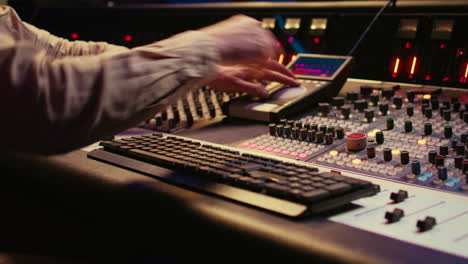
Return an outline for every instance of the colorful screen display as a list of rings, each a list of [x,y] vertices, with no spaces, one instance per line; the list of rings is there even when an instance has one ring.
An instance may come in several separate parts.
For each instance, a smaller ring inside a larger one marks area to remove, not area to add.
[[[291,67],[292,72],[297,75],[313,76],[320,77],[332,77],[335,73],[341,66],[346,60],[345,58],[339,58],[317,57],[299,57]]]

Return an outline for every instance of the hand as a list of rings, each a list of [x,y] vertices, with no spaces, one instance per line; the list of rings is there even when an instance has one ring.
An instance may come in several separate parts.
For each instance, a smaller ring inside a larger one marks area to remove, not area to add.
[[[219,50],[221,56],[221,60],[220,64],[226,65],[243,64],[252,64],[250,63],[262,64],[268,61],[268,59],[276,59],[282,51],[281,48],[276,45],[277,41],[272,33],[261,26],[261,22],[252,18],[242,15],[237,15],[213,25],[200,29],[200,31],[204,32],[213,37]]]
[[[262,82],[269,81],[277,82],[292,86],[299,86],[300,82],[295,79],[293,74],[284,66],[273,60],[269,60],[260,67],[258,65],[232,66],[218,66],[217,76],[208,85],[214,89],[225,92],[245,92],[258,97],[265,97],[269,95]]]

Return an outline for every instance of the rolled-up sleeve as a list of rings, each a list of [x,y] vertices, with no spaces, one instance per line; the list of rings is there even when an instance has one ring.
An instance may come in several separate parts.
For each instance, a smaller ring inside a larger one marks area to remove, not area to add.
[[[99,52],[77,56],[52,56],[49,49],[39,47],[30,41],[0,42],[0,81],[1,97],[0,108],[2,127],[0,134],[7,142],[7,148],[24,151],[49,154],[63,152],[81,147],[130,127],[165,107],[188,90],[206,83],[214,73],[215,65],[219,59],[218,52],[211,38],[202,32],[190,31],[153,44],[129,50],[120,50],[116,52]]]

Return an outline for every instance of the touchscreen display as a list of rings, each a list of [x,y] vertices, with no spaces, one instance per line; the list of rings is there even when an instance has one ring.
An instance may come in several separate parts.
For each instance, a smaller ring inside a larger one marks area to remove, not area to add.
[[[322,77],[332,77],[335,73],[341,66],[346,60],[345,58],[339,58],[317,57],[299,57],[291,67],[292,72],[297,75],[313,76]]]

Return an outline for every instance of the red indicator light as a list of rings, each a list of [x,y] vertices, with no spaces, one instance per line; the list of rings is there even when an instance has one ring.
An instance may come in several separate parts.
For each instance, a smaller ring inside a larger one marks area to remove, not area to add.
[[[414,75],[417,62],[417,58],[415,55],[412,60],[412,62],[410,72],[410,77],[411,79],[413,75]]]
[[[295,40],[294,39],[291,35],[289,38],[288,36],[288,42],[291,43]]]
[[[442,44],[438,47],[441,49],[447,48],[446,47],[446,45],[444,44]]]
[[[79,36],[78,33],[72,33],[71,36],[71,38],[76,40],[76,38],[77,40]]]
[[[445,76],[442,80],[443,82],[447,82],[450,81],[450,77],[449,76]]]
[[[411,43],[410,42],[406,42],[405,44],[405,48],[408,49],[411,47]]]
[[[431,76],[428,74],[427,74],[424,79],[428,81],[432,80],[431,79]]]
[[[282,46],[281,42],[277,41],[276,44],[277,47],[281,47]]]
[[[318,45],[320,42],[320,38],[316,37],[313,39],[313,40],[316,45]]]
[[[413,79],[414,77],[413,73],[412,75],[411,73],[409,76],[409,79]]]
[[[133,39],[131,35],[125,35],[124,38],[125,41],[128,42],[132,41],[132,39]]]

